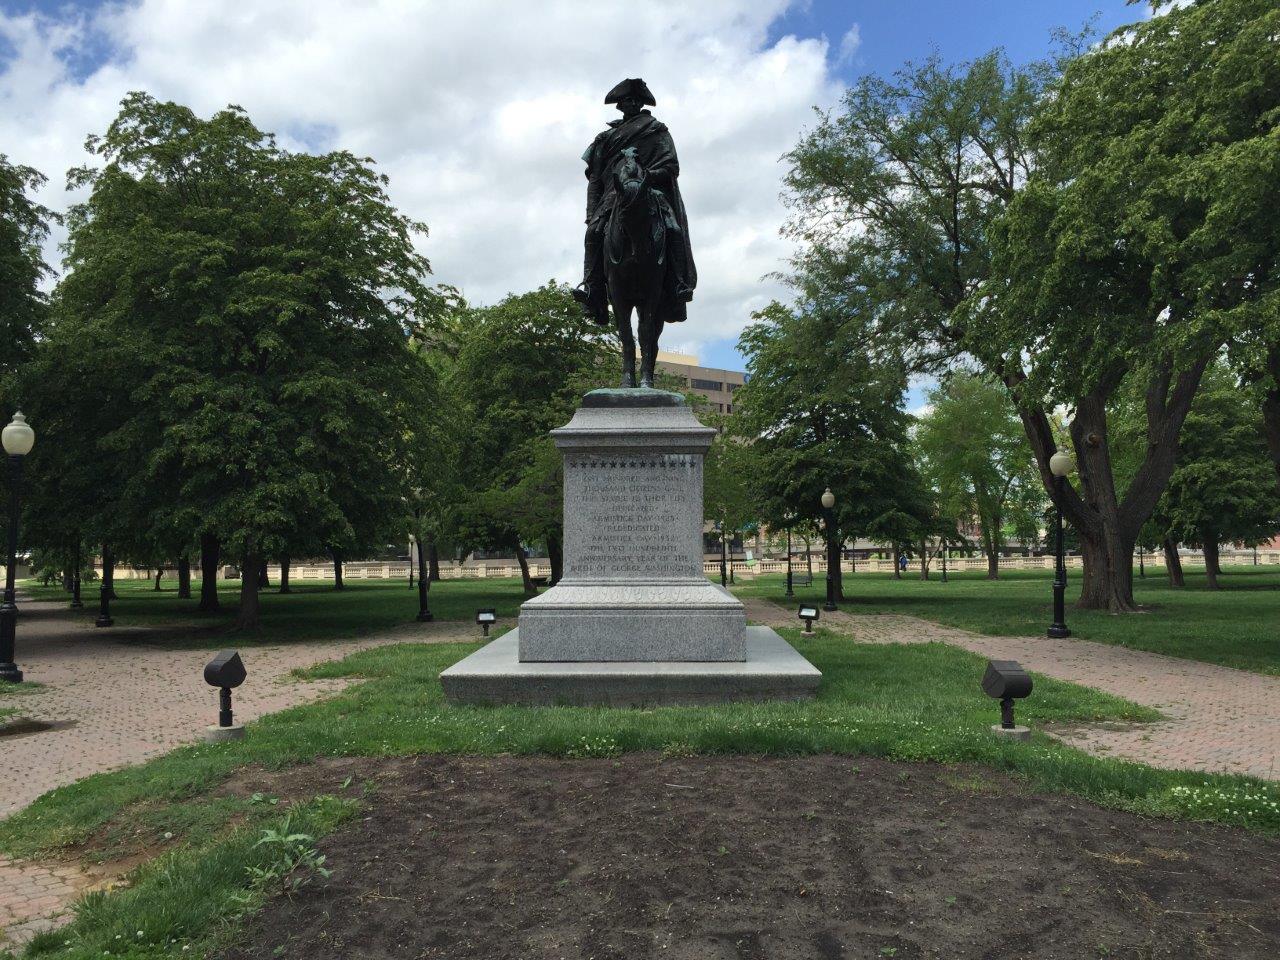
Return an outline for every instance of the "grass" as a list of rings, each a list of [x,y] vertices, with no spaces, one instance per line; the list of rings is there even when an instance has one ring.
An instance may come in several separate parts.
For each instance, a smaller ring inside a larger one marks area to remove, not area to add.
[[[335,591],[331,582],[295,581],[290,595],[280,595],[274,587],[261,593],[261,626],[251,633],[232,629],[240,581],[219,581],[221,612],[203,615],[197,611],[199,583],[192,584],[196,599],[179,599],[175,582],[163,582],[160,592],[145,580],[121,580],[115,584],[119,598],[110,604],[116,626],[145,626],[159,628],[159,634],[146,637],[146,642],[185,647],[214,648],[232,641],[242,645],[352,638],[378,633],[414,622],[418,609],[418,592],[404,581],[347,581],[344,591]],[[525,597],[519,579],[497,578],[478,580],[446,580],[431,584],[430,608],[437,619],[473,621],[477,607],[496,606],[500,618],[513,621]],[[22,592],[33,599],[65,601],[69,595],[59,586],[44,587],[35,581],[25,581]],[[97,584],[82,594],[86,606],[73,613],[89,623],[97,616]]]
[[[1117,615],[1071,607],[1079,587],[1079,571],[1069,571],[1067,621],[1074,637],[1280,676],[1280,566],[1230,567],[1221,576],[1222,591],[1207,590],[1203,574],[1188,570],[1186,588],[1172,589],[1163,573],[1135,579],[1135,598],[1143,609],[1137,614]],[[949,574],[949,582],[942,583],[936,569],[930,581],[921,581],[915,571],[908,571],[900,581],[887,573],[857,573],[845,576],[846,611],[870,614],[905,614],[990,635],[1039,635],[1051,621],[1051,571],[1006,571],[998,581],[987,581],[980,572]],[[824,598],[825,583],[817,578],[812,587],[797,588],[795,601],[784,599],[785,578],[771,574],[735,586],[738,595],[763,596],[787,605]]]
[[[868,754],[902,760],[979,764],[1023,778],[1033,789],[1072,793],[1102,804],[1143,814],[1211,820],[1273,833],[1280,832],[1280,788],[1244,778],[1175,772],[1085,754],[1038,733],[1029,744],[999,740],[988,733],[997,709],[977,688],[984,660],[946,645],[861,645],[824,630],[809,638],[789,629],[784,635],[824,672],[824,683],[814,701],[652,709],[461,707],[444,702],[438,672],[475,648],[475,644],[401,644],[376,648],[306,670],[305,677],[347,677],[363,680],[338,696],[271,715],[252,725],[246,741],[182,748],[141,766],[100,774],[54,791],[0,823],[0,851],[18,857],[68,855],[107,860],[140,852],[160,853],[138,869],[128,889],[82,900],[71,926],[33,941],[27,954],[62,958],[198,956],[224,942],[238,921],[267,895],[252,878],[286,869],[255,841],[266,830],[280,831],[286,806],[217,789],[248,764],[279,769],[328,756],[390,756],[420,753],[545,754],[567,757],[611,757],[626,751],[653,750],[668,753]],[[1019,718],[1037,728],[1055,722],[1156,719],[1154,711],[1093,690],[1037,676],[1035,696],[1020,706]],[[325,786],[318,798],[300,797],[293,828],[315,837],[353,813],[359,790],[348,781]]]
[[[26,695],[32,694],[42,689],[42,684],[27,682],[19,684],[6,681],[0,681],[0,727],[8,719],[21,714],[20,698]]]

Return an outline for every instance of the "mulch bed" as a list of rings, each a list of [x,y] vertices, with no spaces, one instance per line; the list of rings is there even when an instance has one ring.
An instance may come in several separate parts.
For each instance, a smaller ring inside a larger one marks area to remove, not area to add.
[[[274,902],[248,924],[229,960],[343,958],[562,958],[703,960],[821,958],[983,958],[1280,958],[1280,841],[1216,826],[1144,819],[1061,796],[1040,795],[989,771],[835,756],[663,758],[643,755],[579,761],[529,757],[424,757],[339,762],[323,771],[326,784],[343,771],[378,783],[365,816],[320,843],[334,873]],[[286,779],[317,779],[303,768],[241,787],[289,792]]]

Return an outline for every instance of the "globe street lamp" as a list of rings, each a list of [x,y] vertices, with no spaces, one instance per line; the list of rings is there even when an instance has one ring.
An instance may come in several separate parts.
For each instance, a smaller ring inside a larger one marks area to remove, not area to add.
[[[9,465],[10,506],[6,579],[3,601],[0,605],[0,679],[16,683],[23,681],[23,674],[15,662],[15,644],[17,609],[15,598],[15,572],[19,517],[19,498],[24,458],[33,447],[35,434],[21,412],[16,412],[11,422],[0,433],[0,443],[8,457]]]
[[[1049,469],[1054,478],[1056,508],[1056,546],[1055,577],[1053,584],[1054,599],[1053,604],[1053,622],[1048,629],[1047,635],[1054,638],[1063,638],[1072,635],[1065,623],[1065,598],[1066,578],[1064,554],[1064,532],[1062,502],[1065,495],[1066,478],[1074,468],[1074,462],[1069,453],[1059,449],[1049,460]]]
[[[828,486],[821,497],[821,502],[824,512],[827,541],[827,595],[823,610],[828,611],[834,611],[838,609],[835,602],[835,578],[839,563],[838,548],[835,537],[834,509],[836,498]]]

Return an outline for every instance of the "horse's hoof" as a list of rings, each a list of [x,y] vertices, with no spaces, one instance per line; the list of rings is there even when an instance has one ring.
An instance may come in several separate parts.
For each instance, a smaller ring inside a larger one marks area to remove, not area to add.
[[[620,386],[622,388],[634,388],[635,386],[634,378],[630,376],[625,376],[621,379]]]
[[[651,379],[647,378],[642,378],[641,381],[640,386],[644,388],[653,389],[653,383]]]

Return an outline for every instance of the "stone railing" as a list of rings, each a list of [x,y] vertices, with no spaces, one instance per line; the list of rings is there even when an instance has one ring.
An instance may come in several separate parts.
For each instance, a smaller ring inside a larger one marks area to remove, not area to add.
[[[492,561],[472,564],[441,563],[441,579],[517,578],[521,575],[518,564]],[[345,580],[408,580],[410,569],[408,561],[345,562],[343,569]],[[750,560],[735,558],[732,562],[735,577],[786,573],[785,559]],[[1001,570],[1053,570],[1054,561],[1051,555],[1003,557],[998,560]],[[332,563],[290,565],[290,581],[333,580]],[[841,562],[843,572],[893,572],[893,559],[868,558]],[[952,557],[947,560],[948,571],[987,571],[986,557]],[[1222,551],[1220,561],[1223,566],[1254,565],[1255,555],[1252,550]],[[115,576],[121,580],[154,578],[155,569],[116,567]],[[1280,550],[1257,550],[1256,563],[1264,565],[1280,565]],[[530,560],[529,565],[532,578],[550,577],[550,563]],[[1203,553],[1182,553],[1183,567],[1192,568],[1204,565]],[[1142,559],[1147,567],[1164,567],[1163,553],[1146,553]],[[713,577],[719,576],[720,560],[704,560],[704,574]],[[793,559],[793,576],[804,576],[808,568],[803,557]],[[815,555],[811,566],[816,574],[826,572],[825,558]],[[1083,561],[1079,554],[1065,557],[1067,568],[1080,569]],[[268,571],[270,582],[279,583],[280,567],[270,564]],[[176,568],[165,568],[164,580],[176,579]],[[919,572],[919,560],[909,561],[907,573]],[[931,560],[931,571],[940,572],[940,558]],[[199,569],[192,567],[192,579],[200,579]],[[232,568],[223,568],[222,576],[228,576]],[[1134,566],[1139,562],[1135,553]]]

